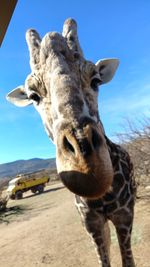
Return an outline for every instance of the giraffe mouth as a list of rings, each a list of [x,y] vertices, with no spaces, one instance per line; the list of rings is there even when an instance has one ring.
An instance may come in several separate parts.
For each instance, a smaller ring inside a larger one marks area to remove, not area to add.
[[[56,147],[56,157],[57,169],[61,179],[64,184],[68,189],[74,193],[83,197],[90,198],[94,199],[102,197],[105,193],[109,191],[112,183],[113,177],[113,170],[111,161],[107,146],[103,135],[98,132],[97,128],[90,125],[87,125],[83,130],[80,138],[76,138],[80,135],[74,135],[67,130],[63,131],[63,134],[60,135],[59,141]]]
[[[77,171],[65,171],[60,173],[59,174],[61,179],[64,185],[72,192],[77,195],[90,199],[96,199],[100,198],[104,196],[106,192],[110,191],[111,187],[112,180],[112,176],[110,175],[106,177],[104,177],[100,179],[93,174],[87,173],[87,174]]]

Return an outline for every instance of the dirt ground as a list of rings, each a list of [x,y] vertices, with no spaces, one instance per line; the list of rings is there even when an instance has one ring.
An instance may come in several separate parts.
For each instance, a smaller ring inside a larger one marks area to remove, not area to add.
[[[74,197],[60,182],[47,187],[42,195],[33,195],[27,192],[22,200],[10,201],[8,205],[8,211],[4,214],[0,216],[0,267],[45,267],[49,266],[54,267],[99,267],[97,257],[92,243],[82,226],[79,215],[74,205]],[[137,201],[135,212],[135,217],[132,242],[133,244],[133,251],[137,267],[150,267],[150,210],[149,206],[150,198],[146,197]],[[112,239],[111,252],[111,261],[113,267],[121,267],[121,263],[117,241],[114,229],[111,224]]]

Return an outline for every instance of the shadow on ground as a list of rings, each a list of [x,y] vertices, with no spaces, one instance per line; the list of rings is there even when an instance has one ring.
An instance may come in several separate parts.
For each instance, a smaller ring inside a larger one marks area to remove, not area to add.
[[[6,210],[1,212],[0,213],[0,223],[6,223],[8,224],[13,216],[18,216],[24,213],[25,209],[23,206],[14,206],[12,207],[6,208]]]
[[[42,194],[44,194],[51,192],[52,192],[65,188],[64,186],[60,186],[58,187],[45,190],[44,191]],[[31,198],[39,195],[42,195],[38,193],[34,193],[36,194],[33,194],[23,197],[23,199]]]

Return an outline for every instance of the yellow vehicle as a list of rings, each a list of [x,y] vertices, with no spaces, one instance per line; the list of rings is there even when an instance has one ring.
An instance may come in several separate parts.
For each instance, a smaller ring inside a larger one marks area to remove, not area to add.
[[[45,185],[50,181],[49,177],[44,177],[40,178],[34,176],[36,175],[31,175],[31,174],[29,175],[20,175],[10,181],[7,189],[7,193],[11,199],[20,199],[23,197],[23,193],[29,190],[33,191],[31,192],[34,193],[42,193],[44,190]]]

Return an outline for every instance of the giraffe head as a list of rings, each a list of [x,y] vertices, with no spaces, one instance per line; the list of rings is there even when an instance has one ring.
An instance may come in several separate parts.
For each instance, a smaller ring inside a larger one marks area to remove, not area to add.
[[[103,128],[98,115],[98,86],[108,82],[111,80],[117,68],[119,63],[117,59],[108,59],[100,60],[95,64],[85,59],[79,44],[77,34],[77,27],[76,23],[72,18],[65,21],[62,35],[55,32],[50,32],[41,40],[37,32],[31,29],[27,31],[26,36],[30,54],[30,63],[32,72],[27,77],[24,85],[16,88],[7,95],[7,100],[18,106],[23,107],[32,103],[39,113],[43,121],[47,133],[56,146],[56,160],[58,173],[66,187],[76,194],[88,198],[98,198],[105,194],[109,189],[111,185],[113,177],[113,172],[112,165],[107,145],[105,140]]]

